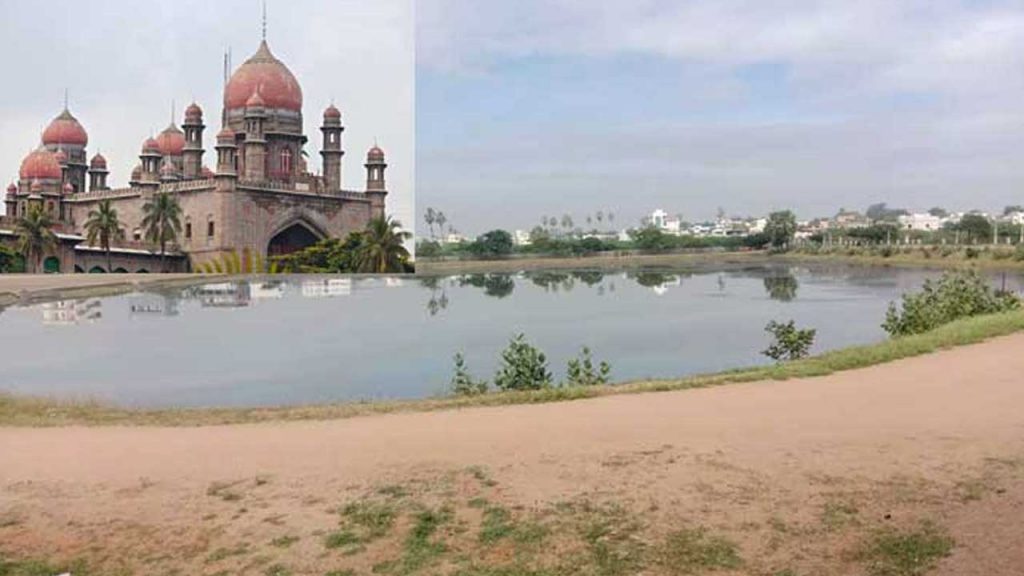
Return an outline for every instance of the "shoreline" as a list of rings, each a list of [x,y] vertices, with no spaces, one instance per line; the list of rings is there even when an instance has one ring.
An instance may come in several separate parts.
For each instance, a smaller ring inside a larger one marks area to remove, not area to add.
[[[889,363],[942,350],[975,344],[1024,331],[1024,309],[1013,312],[968,318],[953,322],[926,333],[830,351],[792,362],[756,367],[742,367],[721,372],[670,379],[643,380],[588,387],[567,387],[530,391],[494,392],[474,396],[429,398],[410,400],[354,402],[275,407],[134,409],[96,402],[65,401],[57,399],[0,394],[0,427],[131,426],[189,427],[270,422],[338,420],[364,416],[399,413],[418,413],[478,407],[520,404],[543,404],[601,397],[713,387],[729,384],[809,378]]]

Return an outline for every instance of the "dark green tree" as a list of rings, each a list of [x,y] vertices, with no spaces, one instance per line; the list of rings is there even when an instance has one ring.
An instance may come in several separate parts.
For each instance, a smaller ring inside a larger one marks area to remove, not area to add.
[[[117,211],[113,208],[110,199],[99,201],[96,209],[90,211],[85,226],[88,245],[93,246],[98,242],[105,252],[108,271],[112,271],[111,260],[111,242],[124,239],[124,232]]]
[[[158,194],[143,205],[143,219],[141,224],[145,232],[145,239],[160,246],[161,270],[166,273],[166,245],[170,242],[175,242],[182,228],[180,220],[182,211],[177,199],[165,192]]]
[[[18,240],[18,249],[26,261],[30,264],[32,273],[39,273],[41,261],[45,254],[56,249],[57,243],[57,237],[53,231],[54,221],[48,212],[44,212],[39,206],[31,207],[27,214],[17,220],[15,230]]]
[[[771,212],[765,226],[764,233],[767,237],[771,246],[775,249],[780,250],[788,249],[792,242],[796,231],[796,216],[791,210]]]

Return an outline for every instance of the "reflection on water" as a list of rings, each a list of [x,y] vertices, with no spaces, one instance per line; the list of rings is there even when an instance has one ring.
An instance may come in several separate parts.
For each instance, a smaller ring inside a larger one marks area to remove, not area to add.
[[[763,328],[769,320],[789,320],[819,330],[814,352],[884,339],[880,326],[888,304],[938,272],[835,266],[751,266],[741,268],[548,271],[512,274],[472,274],[447,277],[357,278],[334,276],[288,276],[212,282],[115,296],[9,307],[0,316],[0,332],[18,335],[0,346],[0,391],[93,398],[140,406],[222,406],[292,404],[349,400],[422,397],[443,393],[451,376],[453,354],[461,352],[477,378],[491,378],[509,337],[521,331],[546,353],[556,379],[564,378],[565,363],[587,345],[597,358],[611,362],[613,380],[682,376],[766,363],[760,353],[767,343]],[[1021,275],[1009,275],[1006,288],[1020,290]],[[40,354],[39,350],[58,350],[60,354]]]

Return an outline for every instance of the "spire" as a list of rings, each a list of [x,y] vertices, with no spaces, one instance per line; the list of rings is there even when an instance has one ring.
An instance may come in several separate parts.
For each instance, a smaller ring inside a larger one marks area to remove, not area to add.
[[[262,39],[265,43],[266,39],[267,19],[267,9],[266,0],[263,0],[262,5]]]
[[[67,87],[65,87],[64,94],[64,111],[68,110],[68,91]]]
[[[175,118],[175,101],[172,97],[170,113],[170,124],[174,126]]]

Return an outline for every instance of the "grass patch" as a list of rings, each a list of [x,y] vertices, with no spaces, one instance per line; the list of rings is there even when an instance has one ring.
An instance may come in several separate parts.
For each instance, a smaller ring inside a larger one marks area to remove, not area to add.
[[[853,504],[842,502],[827,502],[824,507],[821,517],[821,521],[827,530],[831,531],[835,531],[857,522],[858,509]]]
[[[276,538],[271,541],[271,545],[278,548],[283,548],[285,549],[290,547],[294,544],[299,541],[299,537],[292,535],[288,535]]]
[[[445,543],[434,537],[439,529],[453,519],[453,511],[446,507],[435,509],[424,509],[415,515],[413,525],[403,544],[403,552],[401,557],[394,561],[379,564],[373,568],[374,573],[405,575],[413,573],[431,565],[442,557],[448,549]]]
[[[658,555],[658,563],[671,574],[694,574],[719,569],[737,569],[743,564],[736,544],[720,536],[711,535],[703,528],[676,531],[669,535],[661,546]]]
[[[0,426],[126,425],[192,426],[270,421],[324,420],[385,413],[438,410],[476,406],[541,403],[582,399],[615,394],[688,389],[762,380],[823,376],[839,371],[855,369],[934,352],[946,348],[977,343],[987,339],[1024,330],[1024,310],[1013,312],[973,317],[956,321],[926,333],[888,340],[875,344],[851,347],[792,362],[769,366],[732,370],[719,373],[675,379],[629,382],[623,384],[494,393],[466,397],[365,403],[354,403],[297,407],[234,409],[127,409],[90,402],[70,402],[0,394]]]
[[[53,576],[57,574],[71,573],[77,576],[90,576],[96,574],[87,568],[84,562],[76,561],[66,564],[54,564],[33,560],[12,560],[0,555],[0,576]]]
[[[927,522],[915,529],[900,531],[892,529],[881,530],[865,543],[859,553],[858,558],[865,563],[868,573],[874,576],[919,576],[924,574],[935,566],[940,559],[949,555],[954,545],[952,538],[943,530],[931,523]]]

